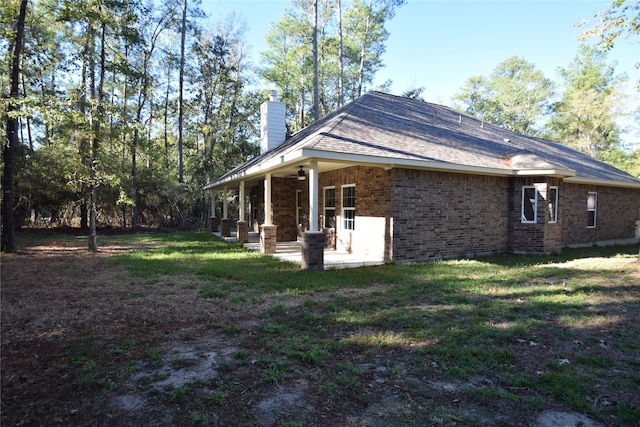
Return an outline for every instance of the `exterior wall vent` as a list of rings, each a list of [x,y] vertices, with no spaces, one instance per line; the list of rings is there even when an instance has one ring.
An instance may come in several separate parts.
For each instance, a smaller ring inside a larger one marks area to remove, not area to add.
[[[262,103],[260,107],[261,119],[260,125],[261,137],[261,154],[271,150],[286,140],[285,112],[286,113],[285,105],[277,100],[278,95],[276,90],[269,90],[269,100]]]

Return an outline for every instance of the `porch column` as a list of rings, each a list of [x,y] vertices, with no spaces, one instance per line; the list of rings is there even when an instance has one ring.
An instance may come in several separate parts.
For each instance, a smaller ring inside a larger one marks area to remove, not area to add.
[[[227,187],[224,187],[222,192],[223,196],[223,212],[221,222],[221,237],[230,237],[230,222],[228,216],[228,194]]]
[[[239,211],[237,224],[236,231],[236,237],[238,241],[245,243],[249,241],[248,234],[248,224],[245,218],[245,182],[241,180],[239,190]]]
[[[272,215],[271,206],[272,202],[271,193],[272,188],[271,183],[271,174],[266,174],[264,182],[264,210],[265,208],[264,216],[265,220],[264,225],[272,225]]]
[[[310,164],[309,175],[309,210],[310,214],[309,227],[309,231],[318,231],[319,212],[318,211],[318,166],[316,161],[312,161]]]
[[[301,249],[302,253],[301,264],[302,269],[324,271],[324,233],[318,230],[319,213],[318,200],[319,183],[318,166],[317,161],[311,161],[309,171],[309,208],[310,216],[309,231],[304,232]]]
[[[219,222],[217,216],[216,218],[215,205],[215,194],[213,190],[209,190],[210,202],[210,231],[213,232],[217,232],[219,227]]]
[[[265,221],[261,228],[260,239],[260,248],[262,253],[276,253],[276,245],[277,227],[272,224],[272,200],[271,193],[272,189],[271,180],[271,174],[266,174],[264,184],[264,197]]]

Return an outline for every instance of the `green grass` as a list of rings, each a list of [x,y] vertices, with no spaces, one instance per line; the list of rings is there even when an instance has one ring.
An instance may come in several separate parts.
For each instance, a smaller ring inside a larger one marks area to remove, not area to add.
[[[241,246],[214,239],[207,233],[177,233],[165,239],[161,248],[119,256],[135,276],[194,274],[206,282],[201,289],[202,298],[277,296],[281,299],[304,297],[303,303],[292,308],[278,302],[266,310],[262,331],[267,338],[254,340],[254,349],[265,357],[261,363],[263,380],[280,385],[291,370],[325,365],[344,349],[372,358],[390,351],[415,348],[413,353],[437,366],[438,375],[461,383],[477,377],[502,379],[503,385],[473,392],[483,396],[525,402],[539,402],[540,396],[521,397],[509,391],[509,387],[520,387],[523,383],[544,398],[560,401],[577,410],[595,413],[584,397],[597,395],[596,385],[616,370],[627,371],[634,367],[627,361],[579,350],[556,358],[573,358],[572,365],[559,365],[553,360],[547,360],[523,376],[518,351],[534,346],[541,335],[547,340],[546,347],[594,335],[612,313],[600,313],[596,307],[606,304],[608,290],[601,281],[614,279],[619,272],[599,264],[598,259],[614,257],[632,260],[638,248],[593,248],[569,251],[553,256],[501,256],[472,260],[455,260],[316,272],[301,271],[297,265],[278,262],[265,255],[245,251]],[[332,375],[318,378],[318,383],[337,388],[354,389],[361,386],[360,371],[344,361]],[[638,327],[630,323],[630,334],[619,341],[620,347],[637,350]],[[350,291],[361,290],[371,286],[381,287],[385,290],[352,297]],[[327,330],[349,331],[345,337],[327,341]],[[327,303],[309,297],[320,294],[333,295]],[[572,262],[595,257],[596,262],[584,262],[573,268]],[[628,304],[637,304],[636,294],[630,292],[627,299]],[[637,408],[632,405],[622,412],[633,414]]]
[[[622,400],[611,406],[594,406],[593,400],[601,394],[601,384],[614,384],[621,396],[636,396],[640,382],[639,368],[640,330],[637,321],[640,286],[636,268],[637,246],[567,250],[552,256],[502,256],[382,266],[320,272],[301,271],[298,265],[280,262],[267,255],[247,251],[239,244],[229,244],[207,232],[102,237],[103,242],[153,242],[158,247],[117,255],[117,262],[127,267],[131,275],[142,278],[152,293],[172,278],[194,277],[199,298],[234,307],[257,306],[259,314],[253,331],[221,319],[207,323],[210,330],[241,343],[223,374],[228,384],[240,383],[240,367],[254,367],[258,372],[253,387],[278,386],[300,374],[323,393],[341,397],[377,384],[391,385],[409,380],[417,391],[402,389],[409,399],[418,399],[434,380],[458,385],[461,391],[490,405],[499,400],[531,411],[558,405],[602,419],[613,415],[624,423],[638,418],[640,407],[637,400]],[[79,385],[96,381],[101,369],[91,364],[93,339],[85,342],[79,358],[73,360]],[[111,350],[117,356],[134,351],[142,345],[132,340],[120,340]],[[209,401],[219,406],[228,404],[233,392],[225,389],[210,391]],[[428,401],[432,412],[447,421],[446,399]],[[174,390],[170,399],[187,401],[190,387]],[[162,360],[156,347],[144,353],[149,362]],[[192,361],[174,360],[171,364],[186,365]],[[162,319],[149,319],[154,325],[162,326]],[[134,291],[125,298],[143,297]]]

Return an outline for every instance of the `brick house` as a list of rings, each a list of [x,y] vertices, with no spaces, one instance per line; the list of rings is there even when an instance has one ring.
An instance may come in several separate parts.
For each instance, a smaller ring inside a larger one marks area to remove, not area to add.
[[[552,253],[567,247],[617,242],[632,243],[640,241],[640,180],[622,171],[563,145],[514,133],[443,106],[371,91],[285,140],[284,105],[276,101],[275,94],[261,106],[262,153],[207,185],[205,189],[239,196],[238,237],[245,241],[248,230],[261,231],[261,250],[273,253],[276,241],[302,241],[303,268],[318,268],[315,254],[324,246],[338,250],[396,261],[422,260],[501,253]],[[227,206],[224,202],[222,223],[223,233],[228,229]]]

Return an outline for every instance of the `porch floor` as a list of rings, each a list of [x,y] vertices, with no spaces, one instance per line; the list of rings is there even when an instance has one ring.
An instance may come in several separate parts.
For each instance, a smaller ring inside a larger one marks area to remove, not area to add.
[[[369,257],[325,248],[324,253],[324,270],[332,269],[355,268],[364,266],[383,265],[385,260],[379,258]],[[296,241],[291,241],[287,242],[276,242],[276,252],[272,256],[283,261],[287,261],[301,264],[302,256],[301,247],[301,243]],[[249,242],[244,244],[245,248],[255,251],[260,251],[260,237],[258,232],[249,232]],[[234,235],[233,237],[226,237],[225,240],[230,241],[237,241]],[[212,233],[220,237],[220,232]]]

